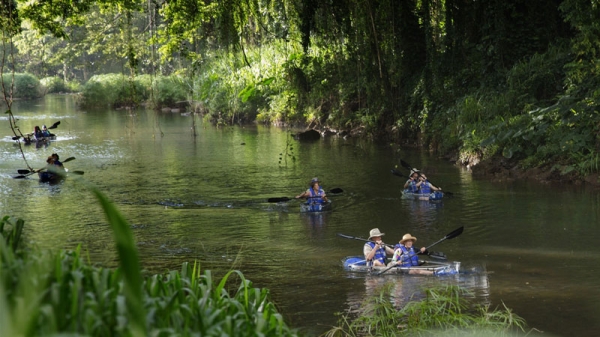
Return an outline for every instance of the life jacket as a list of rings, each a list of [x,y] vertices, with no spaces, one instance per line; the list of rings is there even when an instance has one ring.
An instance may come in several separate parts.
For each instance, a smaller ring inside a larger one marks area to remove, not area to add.
[[[376,260],[380,261],[383,265],[385,265],[386,259],[386,252],[385,247],[380,247],[382,248],[377,249],[375,254],[373,258],[373,261]],[[369,245],[372,249],[375,249],[375,245],[377,245],[373,242],[369,242],[365,244]]]
[[[409,180],[409,184],[406,190],[407,190],[413,193],[417,193],[419,188],[416,186],[416,182],[413,180]]]
[[[420,186],[420,192],[423,194],[431,194],[432,191],[431,190],[429,182],[426,179]]]
[[[318,203],[324,203],[324,201],[322,198],[322,197],[325,193],[323,189],[321,188],[320,187],[318,191],[316,191],[311,187],[309,190],[310,195],[308,199],[307,200],[307,204]]]
[[[419,264],[419,260],[417,254],[412,247],[408,250],[404,245],[400,244],[396,244],[394,248],[395,252],[392,260],[400,263],[401,267],[405,267],[418,266]]]

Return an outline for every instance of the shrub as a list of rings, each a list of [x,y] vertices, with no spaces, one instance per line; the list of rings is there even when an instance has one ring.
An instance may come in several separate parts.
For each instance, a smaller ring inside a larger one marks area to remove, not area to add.
[[[47,77],[40,80],[41,85],[45,88],[45,92],[48,93],[55,93],[66,92],[70,91],[70,90],[66,84],[61,78],[55,76],[53,77]]]
[[[155,84],[155,89],[156,89],[154,93],[155,101],[158,107],[165,106],[175,106],[177,102],[183,101],[187,100],[187,89],[185,84],[182,79],[177,76],[173,75],[174,76],[165,77],[161,76],[156,78],[154,82]]]
[[[34,75],[26,73],[19,73],[9,74],[5,73],[2,77],[6,90],[10,92],[14,74],[14,85],[12,88],[13,92],[13,98],[26,99],[32,99],[39,98],[43,96],[41,89],[40,82]]]

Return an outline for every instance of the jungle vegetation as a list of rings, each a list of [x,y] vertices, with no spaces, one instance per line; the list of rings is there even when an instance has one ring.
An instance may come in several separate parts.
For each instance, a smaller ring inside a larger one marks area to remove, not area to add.
[[[108,88],[97,76],[109,79],[120,76],[128,87],[117,96],[123,98],[108,104],[137,104],[151,99],[156,107],[183,100],[208,119],[239,123],[249,122],[299,124],[348,131],[401,144],[417,144],[465,162],[503,156],[525,168],[542,167],[583,175],[598,172],[600,147],[598,106],[600,74],[600,3],[596,0],[293,0],[151,0],[83,0],[75,2],[64,0],[1,0],[0,23],[2,30],[2,73],[32,74],[42,82],[55,83],[57,76],[69,90],[83,92],[82,104],[94,104],[92,86]],[[159,90],[177,89],[163,101],[152,98]],[[154,79],[162,78],[174,85],[156,85]],[[151,76],[151,80],[138,80],[139,76]]]

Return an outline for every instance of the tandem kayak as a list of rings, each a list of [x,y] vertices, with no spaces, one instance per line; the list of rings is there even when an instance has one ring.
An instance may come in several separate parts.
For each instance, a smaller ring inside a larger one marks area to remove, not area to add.
[[[66,176],[66,172],[63,174],[59,174],[51,172],[45,171],[40,171],[42,172],[38,172],[39,180],[40,182],[45,183],[56,183],[62,181]]]
[[[305,212],[322,212],[332,210],[331,201],[326,201],[328,202],[320,203],[302,203],[300,206],[300,212],[304,213]]]
[[[376,274],[385,271],[385,274],[408,274],[412,271],[430,272],[431,275],[454,275],[459,273],[460,267],[460,262],[441,262],[425,260],[420,260],[420,266],[404,267],[394,267],[389,269],[387,266],[371,267],[366,265],[366,261],[363,256],[350,256],[342,259],[343,266],[345,270],[355,272],[371,273]]]
[[[436,191],[429,194],[418,193],[414,193],[406,189],[402,191],[402,199],[420,200],[431,201],[438,201],[443,199],[444,193],[439,191]]]

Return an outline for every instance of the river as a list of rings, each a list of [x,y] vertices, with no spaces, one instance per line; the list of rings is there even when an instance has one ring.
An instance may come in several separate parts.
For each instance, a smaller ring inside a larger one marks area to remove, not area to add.
[[[51,95],[39,101],[16,102],[12,109],[24,134],[38,125],[62,122],[54,131],[58,139],[42,146],[23,146],[23,154],[32,168],[41,168],[51,153],[77,158],[65,164],[68,169],[84,171],[82,178],[96,185],[114,202],[132,226],[145,272],[159,273],[180,268],[182,261],[200,261],[202,268],[222,273],[231,268],[239,269],[257,287],[268,287],[288,324],[311,336],[321,334],[337,323],[337,313],[356,307],[363,299],[377,293],[380,286],[391,283],[398,298],[406,298],[428,286],[453,283],[469,289],[477,302],[501,308],[502,303],[527,320],[528,326],[555,336],[593,336],[600,330],[600,307],[596,300],[600,296],[599,192],[586,186],[540,184],[535,181],[493,182],[473,177],[470,172],[426,152],[363,140],[332,137],[313,142],[292,141],[288,129],[258,125],[215,127],[187,114],[147,111],[79,110],[70,95]],[[80,182],[70,177],[55,186],[37,182],[36,178],[14,179],[18,170],[27,168],[3,115],[0,148],[0,215],[18,216],[26,221],[26,241],[42,248],[74,248],[80,243],[95,263],[111,267],[118,263],[111,232],[95,198]],[[395,243],[407,232],[418,238],[417,247],[432,244],[463,225],[464,233],[431,249],[444,252],[450,260],[460,261],[465,274],[447,278],[349,275],[341,266],[342,257],[362,254],[362,241],[339,237],[337,233],[366,238],[371,228],[380,228],[387,243]],[[405,174],[409,172],[400,165],[400,159],[426,172],[431,182],[454,194],[437,203],[402,200],[400,191],[405,180],[390,173],[392,167]],[[312,177],[319,177],[325,190],[340,188],[344,193],[330,196],[334,210],[321,214],[300,214],[298,201],[268,203],[268,197],[292,197],[306,189]]]

